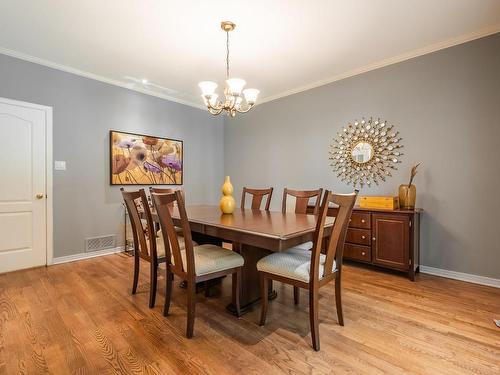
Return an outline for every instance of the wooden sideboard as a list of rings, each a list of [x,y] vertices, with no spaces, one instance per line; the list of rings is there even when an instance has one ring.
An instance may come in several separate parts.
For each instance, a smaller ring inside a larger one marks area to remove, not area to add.
[[[415,278],[415,274],[419,268],[420,224],[420,209],[410,210],[387,210],[363,208],[356,206],[352,213],[344,247],[344,259],[360,262],[394,270],[405,272],[413,282]],[[329,208],[328,216],[336,216],[336,208]],[[313,206],[309,206],[307,211],[312,213]]]

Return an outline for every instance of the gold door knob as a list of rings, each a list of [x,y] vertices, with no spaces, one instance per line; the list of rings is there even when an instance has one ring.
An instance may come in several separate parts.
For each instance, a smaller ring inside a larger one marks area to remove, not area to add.
[[[373,237],[372,240],[375,241],[376,241],[376,237]]]
[[[41,193],[37,193],[39,194],[36,194],[36,199],[37,199],[39,200],[44,198],[45,194]]]

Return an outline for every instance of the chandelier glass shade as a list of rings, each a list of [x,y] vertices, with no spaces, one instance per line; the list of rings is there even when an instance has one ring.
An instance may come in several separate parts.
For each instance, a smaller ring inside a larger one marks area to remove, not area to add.
[[[229,32],[233,30],[236,25],[229,21],[223,21],[221,25],[222,30],[226,32],[226,78],[224,92],[223,90],[224,98],[219,100],[219,95],[215,92],[218,86],[214,81],[205,81],[198,83],[202,93],[202,97],[209,112],[214,115],[218,115],[225,111],[229,115],[233,117],[238,113],[243,113],[248,112],[255,104],[260,90],[252,88],[244,89],[246,81],[239,78],[230,78],[229,59]]]

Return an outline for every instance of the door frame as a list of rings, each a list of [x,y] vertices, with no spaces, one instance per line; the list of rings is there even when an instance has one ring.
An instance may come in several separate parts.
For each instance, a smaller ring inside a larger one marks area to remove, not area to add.
[[[53,185],[53,172],[52,168],[53,160],[53,107],[21,101],[0,97],[0,103],[44,111],[45,115],[46,126],[45,139],[45,178],[46,210],[46,265],[51,265],[53,262]]]

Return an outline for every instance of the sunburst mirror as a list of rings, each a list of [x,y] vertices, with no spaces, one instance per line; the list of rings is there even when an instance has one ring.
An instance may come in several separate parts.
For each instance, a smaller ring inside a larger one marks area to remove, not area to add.
[[[402,139],[392,125],[387,124],[387,121],[375,120],[371,118],[367,120],[363,118],[360,122],[356,120],[344,127],[333,140],[330,146],[330,159],[333,170],[341,180],[356,187],[370,186],[374,184],[378,185],[380,181],[385,181],[387,177],[392,177],[391,170],[397,170],[396,165],[401,162]]]

